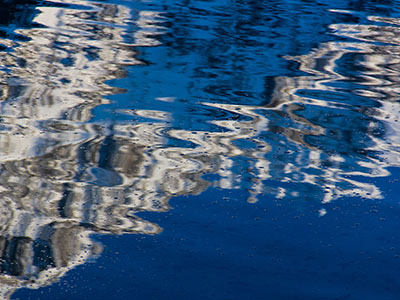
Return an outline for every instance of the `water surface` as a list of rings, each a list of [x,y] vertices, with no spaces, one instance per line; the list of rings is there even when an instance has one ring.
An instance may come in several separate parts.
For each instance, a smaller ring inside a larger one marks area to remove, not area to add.
[[[400,11],[397,1],[267,1],[78,1],[21,1],[4,1],[1,11],[0,34],[0,211],[0,294],[5,299],[396,299],[399,294],[399,239],[396,233],[399,223],[398,180],[400,160],[399,94],[400,50]]]

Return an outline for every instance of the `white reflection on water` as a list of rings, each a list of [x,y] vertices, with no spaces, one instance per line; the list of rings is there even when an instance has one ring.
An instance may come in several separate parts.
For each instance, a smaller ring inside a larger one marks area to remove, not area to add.
[[[38,7],[39,12],[34,21],[41,26],[28,29],[18,29],[17,33],[30,39],[21,42],[6,40],[2,41],[11,51],[1,53],[0,60],[2,66],[1,77],[2,101],[0,107],[2,126],[0,134],[1,154],[1,234],[0,249],[2,256],[1,295],[7,299],[16,288],[23,287],[37,288],[52,283],[72,268],[101,252],[101,247],[89,239],[89,235],[94,232],[113,233],[131,232],[158,233],[159,227],[133,216],[135,211],[166,209],[166,203],[151,186],[153,181],[137,183],[143,188],[131,186],[151,162],[146,147],[162,144],[162,138],[156,133],[163,125],[143,124],[139,126],[123,125],[115,128],[113,141],[119,146],[111,161],[113,169],[98,167],[100,149],[104,144],[110,130],[103,125],[85,123],[91,118],[91,110],[98,105],[108,103],[104,96],[121,92],[104,81],[125,76],[123,66],[144,64],[136,58],[135,46],[153,46],[159,43],[154,37],[161,33],[161,16],[156,12],[134,12],[122,5],[106,4],[83,1],[58,1],[64,5],[60,7]],[[117,188],[108,187],[117,184]]]
[[[316,112],[311,113],[312,118],[299,118],[295,113],[293,118],[307,130],[302,130],[303,136],[323,135],[321,141],[329,144],[325,146],[309,143],[299,137],[289,139],[310,149],[310,155],[317,158],[324,154],[328,154],[330,160],[336,162],[336,168],[321,168],[319,160],[310,160],[310,164],[324,172],[326,181],[331,183],[325,185],[329,192],[325,194],[323,202],[328,202],[341,196],[357,194],[370,199],[383,198],[377,186],[347,179],[352,176],[375,177],[389,175],[388,167],[399,166],[399,147],[398,138],[400,129],[398,124],[400,108],[398,101],[399,91],[399,49],[397,39],[393,37],[399,32],[400,28],[386,25],[368,25],[334,24],[330,27],[336,35],[355,39],[349,42],[334,42],[324,43],[317,49],[306,55],[288,58],[300,62],[299,69],[312,75],[277,79],[278,86],[273,103],[274,107],[293,112],[305,110],[320,111],[320,116],[315,116]],[[354,143],[359,143],[360,136],[362,145],[354,145],[354,148],[342,152],[341,149],[351,146],[350,141],[343,141],[343,133],[347,130],[352,133]],[[349,64],[348,69],[364,68],[357,74],[343,74],[342,60]],[[371,17],[367,19],[380,22],[395,24],[396,20],[388,18]],[[349,189],[340,188],[341,181],[349,183]],[[329,138],[328,130],[336,131],[337,135]],[[359,153],[372,153],[372,155],[359,155],[353,151],[358,147]],[[354,95],[359,96],[358,101],[351,99]],[[354,165],[351,169],[346,168],[346,164]],[[340,115],[346,116],[340,121]],[[347,60],[351,56],[352,61]],[[335,115],[339,120],[335,121]]]

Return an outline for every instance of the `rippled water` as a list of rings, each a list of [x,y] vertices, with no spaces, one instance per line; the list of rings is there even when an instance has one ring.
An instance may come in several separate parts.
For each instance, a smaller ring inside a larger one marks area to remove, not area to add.
[[[5,299],[278,299],[399,299],[400,264],[398,179],[400,174],[400,7],[398,1],[222,1],[142,1],[19,0],[3,2],[0,11],[0,235],[0,295]]]

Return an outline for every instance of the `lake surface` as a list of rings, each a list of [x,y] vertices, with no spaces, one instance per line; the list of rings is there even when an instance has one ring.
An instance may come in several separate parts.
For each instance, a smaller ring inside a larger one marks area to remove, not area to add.
[[[281,299],[400,299],[400,121],[400,3],[396,1],[289,0],[257,1],[168,1],[4,0],[0,11],[0,299],[178,299],[254,300]]]

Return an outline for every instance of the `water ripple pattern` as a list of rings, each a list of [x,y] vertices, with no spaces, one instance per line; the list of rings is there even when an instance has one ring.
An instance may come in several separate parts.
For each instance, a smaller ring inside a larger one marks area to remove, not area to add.
[[[82,1],[51,1],[39,6],[33,20],[34,27],[13,30],[22,40],[5,38],[0,41],[5,49],[0,55],[1,71],[1,102],[0,106],[1,124],[0,142],[1,148],[1,246],[2,258],[1,293],[5,298],[18,287],[27,286],[33,288],[50,284],[70,269],[101,252],[101,246],[90,240],[89,234],[95,232],[110,233],[137,232],[153,234],[159,231],[158,226],[137,218],[133,213],[142,210],[165,210],[168,204],[152,180],[139,181],[146,175],[146,164],[151,165],[152,159],[147,152],[149,147],[162,143],[162,139],[157,133],[161,125],[144,124],[138,125],[123,124],[111,130],[108,125],[88,122],[92,117],[92,108],[109,102],[104,96],[123,92],[109,85],[105,81],[124,77],[124,67],[145,64],[136,58],[137,54],[133,47],[159,45],[156,36],[162,33],[161,18],[156,11],[134,11],[122,5]]]
[[[399,112],[400,18],[356,11],[348,7],[331,8],[326,1],[317,1],[313,8],[296,1],[272,1],[270,5],[231,1],[196,1],[187,5],[165,1],[144,3],[109,1],[18,1],[20,6],[12,7],[18,20],[0,27],[0,175],[0,212],[1,294],[6,300],[18,287],[38,288],[55,282],[69,270],[100,254],[101,246],[90,238],[91,234],[160,233],[161,227],[136,216],[141,212],[164,212],[169,210],[169,199],[179,195],[199,194],[210,187],[229,190],[247,190],[246,202],[255,203],[262,196],[273,201],[313,201],[321,206],[321,216],[329,212],[323,206],[344,196],[358,196],[371,199],[383,199],[382,190],[367,178],[389,176],[389,167],[400,167]],[[294,16],[285,14],[289,9],[309,17],[303,22],[293,22]],[[305,45],[302,41],[311,41],[316,33],[320,38]]]

